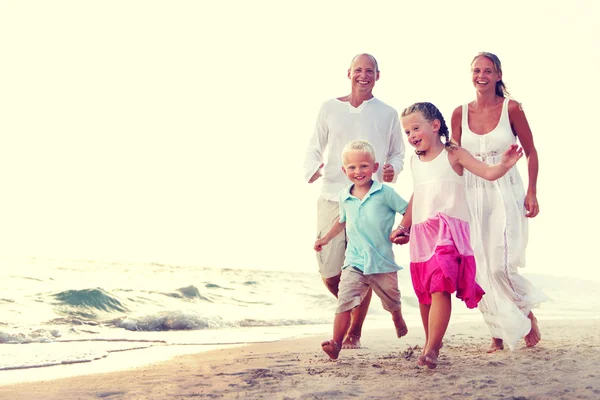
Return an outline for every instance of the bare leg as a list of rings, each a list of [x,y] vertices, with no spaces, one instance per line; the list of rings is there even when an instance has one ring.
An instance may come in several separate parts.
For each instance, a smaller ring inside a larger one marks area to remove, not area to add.
[[[340,344],[344,336],[347,331],[350,324],[350,311],[346,311],[335,315],[334,322],[333,339],[331,340],[322,342],[321,344],[323,351],[327,353],[331,359],[337,359],[341,350]]]
[[[359,306],[353,309],[351,313],[351,319],[350,326],[346,334],[342,344],[342,349],[356,349],[360,348],[360,339],[362,332],[362,326],[366,317],[372,296],[372,290],[370,287],[367,294]]]
[[[537,321],[537,319],[531,311],[528,315],[528,317],[531,321],[531,329],[529,333],[525,337],[526,346],[531,347],[535,346],[541,339],[541,335]]]
[[[393,321],[396,328],[397,335],[399,338],[404,336],[408,333],[408,329],[402,315],[401,310],[398,310],[391,313],[392,315]]]
[[[353,309],[351,313],[351,320],[349,328],[346,333],[344,340],[337,343],[342,343],[341,347],[345,349],[357,349],[361,347],[360,340],[362,332],[362,326],[366,317],[372,296],[372,289],[369,288],[367,294],[359,306]],[[323,282],[331,293],[337,298],[338,296],[341,273],[333,277],[327,278],[323,278]]]
[[[487,351],[488,354],[493,353],[499,350],[503,350],[504,348],[503,344],[503,340],[498,338],[492,338],[492,343],[490,347]]]
[[[427,347],[428,343],[429,335],[429,314],[431,306],[430,304],[423,304],[419,303],[419,307],[423,326],[424,327],[425,337],[425,343],[423,347],[423,353]],[[421,358],[420,356],[417,362],[418,365],[425,365],[421,363]]]
[[[430,309],[428,321],[427,345],[423,353],[419,358],[419,365],[426,365],[431,369],[436,368],[439,351],[442,345],[442,341],[450,320],[451,312],[451,297],[449,293],[445,292],[436,292],[432,294],[432,303]]]
[[[327,278],[322,278],[325,285],[330,292],[337,298],[338,296],[340,277],[341,279],[341,273],[333,277]]]

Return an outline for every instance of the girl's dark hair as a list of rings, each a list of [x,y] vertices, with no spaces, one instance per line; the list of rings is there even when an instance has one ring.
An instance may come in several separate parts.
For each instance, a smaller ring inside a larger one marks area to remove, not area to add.
[[[427,102],[419,102],[413,104],[402,111],[401,117],[407,116],[416,112],[421,112],[423,116],[427,121],[432,122],[436,119],[440,121],[440,127],[438,132],[439,136],[443,136],[445,139],[445,146],[448,148],[452,148],[456,146],[455,143],[450,140],[449,134],[449,130],[447,126],[444,118],[442,114],[436,106],[431,103]],[[423,152],[415,151],[417,155],[421,155]]]
[[[502,75],[502,70],[501,63],[499,59],[495,54],[488,52],[480,52],[472,59],[471,66],[472,66],[476,59],[483,56],[489,59],[494,65],[495,70],[498,74]],[[505,84],[501,78],[497,83],[496,81],[495,91],[496,95],[502,97],[510,97],[510,94],[507,89]]]

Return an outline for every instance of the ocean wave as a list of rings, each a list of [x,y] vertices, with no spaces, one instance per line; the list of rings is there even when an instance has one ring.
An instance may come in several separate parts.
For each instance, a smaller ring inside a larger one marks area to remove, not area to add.
[[[18,332],[20,333],[12,333],[0,331],[0,344],[15,344],[38,343],[44,343],[53,342],[56,338],[61,337],[61,332],[56,329],[37,329],[31,332],[27,333]]]
[[[132,331],[168,331],[191,330],[213,329],[247,327],[271,327],[301,325],[308,325],[330,323],[330,317],[309,319],[304,318],[294,319],[258,319],[246,318],[238,320],[227,320],[217,316],[201,316],[190,312],[172,311],[138,317],[128,317],[121,320],[117,320],[113,321],[114,325],[121,328]]]
[[[174,291],[176,292],[161,293],[164,295],[170,297],[181,299],[195,300],[197,299],[209,302],[213,302],[213,300],[209,297],[201,295],[197,287],[190,285],[190,286],[179,288]]]
[[[226,324],[220,317],[203,317],[192,313],[188,313],[180,311],[169,311],[138,317],[129,317],[114,322],[115,326],[131,331],[159,331],[182,330],[204,329],[211,328],[217,328],[226,326]]]
[[[108,293],[99,287],[95,289],[67,290],[55,294],[52,296],[60,302],[56,303],[60,306],[66,305],[67,306],[86,309],[93,309],[108,312],[114,311],[125,312],[129,309],[115,296]]]
[[[313,320],[305,319],[293,319],[265,320],[245,319],[238,322],[238,326],[243,327],[267,327],[290,326],[296,326],[322,324],[326,324],[331,322],[331,318],[324,318],[322,319],[317,319]]]
[[[209,283],[204,286],[208,289],[219,289],[230,290],[234,290],[233,288],[229,288],[225,287],[215,284],[214,284]]]

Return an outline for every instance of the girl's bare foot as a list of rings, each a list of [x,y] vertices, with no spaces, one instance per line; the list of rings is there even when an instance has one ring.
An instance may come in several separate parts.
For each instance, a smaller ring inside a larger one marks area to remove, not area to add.
[[[438,356],[437,352],[436,352],[432,350],[425,352],[419,356],[419,360],[418,358],[417,364],[421,366],[425,366],[425,365],[430,369],[435,369],[437,366]]]
[[[417,365],[423,366],[427,365],[429,369],[434,369],[437,365],[437,357],[438,359],[440,349],[444,346],[442,341],[437,351],[431,350],[427,351],[427,344],[424,348],[423,353],[419,356],[417,361]],[[432,359],[431,354],[435,355]]]
[[[344,349],[357,349],[361,348],[360,337],[356,335],[352,334],[348,333],[350,334],[347,334],[343,341],[341,348]]]
[[[531,311],[528,316],[531,321],[531,329],[529,333],[525,337],[526,346],[531,347],[535,346],[541,339],[541,334],[537,323],[537,319]]]
[[[335,360],[336,359],[337,359],[341,350],[340,346],[332,339],[332,340],[322,342],[321,344],[323,351],[327,353],[331,359]]]
[[[504,340],[496,338],[492,338],[492,343],[490,347],[487,351],[488,355],[489,354],[493,353],[499,350],[504,350],[503,341]]]
[[[426,350],[428,345],[427,346],[427,341],[423,347],[423,351],[417,360],[417,365],[422,366],[428,365],[425,359]],[[440,342],[440,345],[436,353],[439,357],[439,352],[440,350],[443,346],[443,342]]]

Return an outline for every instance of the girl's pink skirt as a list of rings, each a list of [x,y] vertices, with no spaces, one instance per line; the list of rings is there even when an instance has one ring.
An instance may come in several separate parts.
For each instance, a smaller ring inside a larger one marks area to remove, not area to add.
[[[475,281],[476,271],[476,265],[472,250],[469,243],[469,226],[467,222],[456,219],[443,214],[438,214],[437,218],[431,218],[424,222],[413,226],[411,234],[411,259],[420,261],[412,261],[410,265],[411,278],[416,295],[421,304],[431,304],[431,293],[438,292],[456,293],[457,297],[465,302],[467,308],[475,308],[485,292]],[[427,254],[432,254],[430,258],[423,261]]]

